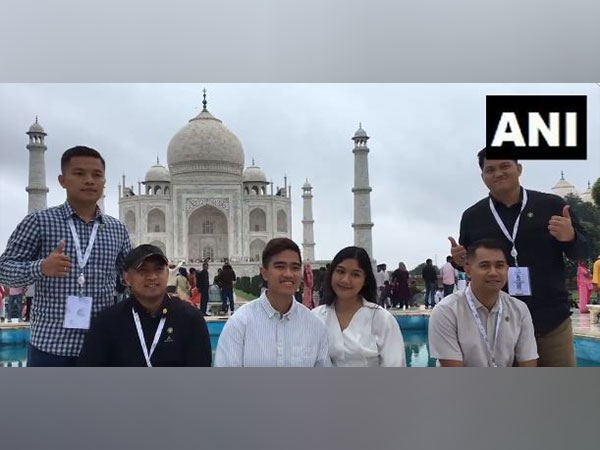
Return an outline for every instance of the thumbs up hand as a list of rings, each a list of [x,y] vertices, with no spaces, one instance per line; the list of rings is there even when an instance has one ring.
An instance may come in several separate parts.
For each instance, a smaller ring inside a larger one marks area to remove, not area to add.
[[[460,266],[464,266],[466,262],[466,258],[467,254],[465,247],[461,245],[459,245],[453,237],[447,237],[451,244],[451,254],[452,258],[456,264]]]
[[[51,277],[65,277],[69,272],[72,266],[70,258],[63,253],[66,245],[64,240],[61,240],[56,248],[42,261],[41,270],[43,275]]]
[[[565,205],[560,216],[555,215],[550,218],[548,226],[548,230],[553,237],[560,242],[572,242],[575,238],[575,231],[573,227],[570,212],[570,206]]]

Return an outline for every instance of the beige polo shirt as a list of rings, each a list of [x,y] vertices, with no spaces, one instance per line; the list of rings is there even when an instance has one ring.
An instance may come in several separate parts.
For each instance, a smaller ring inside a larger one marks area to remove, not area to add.
[[[429,345],[430,357],[442,359],[463,361],[464,365],[470,367],[488,367],[492,366],[485,344],[469,307],[464,291],[459,291],[446,297],[434,307],[429,320]],[[494,350],[494,360],[499,367],[509,367],[513,365],[514,360],[521,362],[538,358],[537,349],[531,315],[525,303],[501,291],[498,301],[490,312],[472,295],[473,301],[482,323],[486,330],[491,346]],[[504,304],[497,337],[498,342],[495,346],[495,330],[500,301]]]

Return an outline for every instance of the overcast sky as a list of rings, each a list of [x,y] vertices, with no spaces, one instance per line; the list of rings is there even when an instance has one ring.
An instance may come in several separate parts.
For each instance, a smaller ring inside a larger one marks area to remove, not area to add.
[[[284,173],[292,187],[292,238],[302,243],[302,211],[301,186],[307,177],[313,185],[316,259],[331,259],[340,248],[353,244],[353,194],[353,135],[360,121],[370,137],[369,154],[374,257],[394,268],[402,260],[411,269],[429,256],[440,264],[449,251],[447,235],[458,237],[459,220],[464,209],[487,194],[474,156],[485,143],[485,96],[489,94],[575,94],[588,96],[588,161],[524,161],[523,186],[548,193],[564,169],[566,179],[582,191],[600,176],[600,87],[593,83],[560,85],[540,84],[512,85],[446,84],[0,84],[0,252],[4,249],[11,232],[27,212],[28,153],[26,132],[37,114],[47,134],[46,165],[49,207],[63,202],[65,196],[57,181],[61,152],[77,144],[97,148],[107,160],[106,213],[118,217],[118,183],[125,172],[128,185],[137,185],[158,156],[165,165],[167,146],[172,136],[202,109],[202,88],[208,89],[208,110],[240,138],[248,166],[253,158],[275,185],[283,185]]]

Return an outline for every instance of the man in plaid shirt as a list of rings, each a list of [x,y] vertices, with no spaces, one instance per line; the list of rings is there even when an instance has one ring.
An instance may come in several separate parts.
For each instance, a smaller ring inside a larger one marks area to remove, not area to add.
[[[61,158],[61,173],[57,180],[66,191],[67,199],[64,204],[27,215],[11,235],[4,253],[0,257],[0,283],[13,286],[23,286],[36,282],[36,290],[31,313],[31,340],[28,353],[28,366],[74,366],[82,346],[87,327],[66,327],[67,297],[91,297],[91,317],[95,317],[100,311],[112,305],[116,274],[122,272],[124,258],[132,249],[126,226],[115,218],[102,214],[96,203],[102,195],[105,183],[105,162],[99,153],[91,148],[78,146],[67,150]],[[79,252],[76,244],[79,240]]]

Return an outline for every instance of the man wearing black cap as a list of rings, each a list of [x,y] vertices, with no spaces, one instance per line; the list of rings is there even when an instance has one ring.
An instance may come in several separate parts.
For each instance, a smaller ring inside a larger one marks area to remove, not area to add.
[[[131,290],[131,296],[126,300],[102,312],[93,320],[78,360],[79,366],[184,366],[207,367],[211,365],[211,346],[207,327],[201,312],[185,302],[169,297],[166,291],[168,275],[168,261],[160,248],[145,244],[137,247],[129,253],[124,262],[124,280]]]

